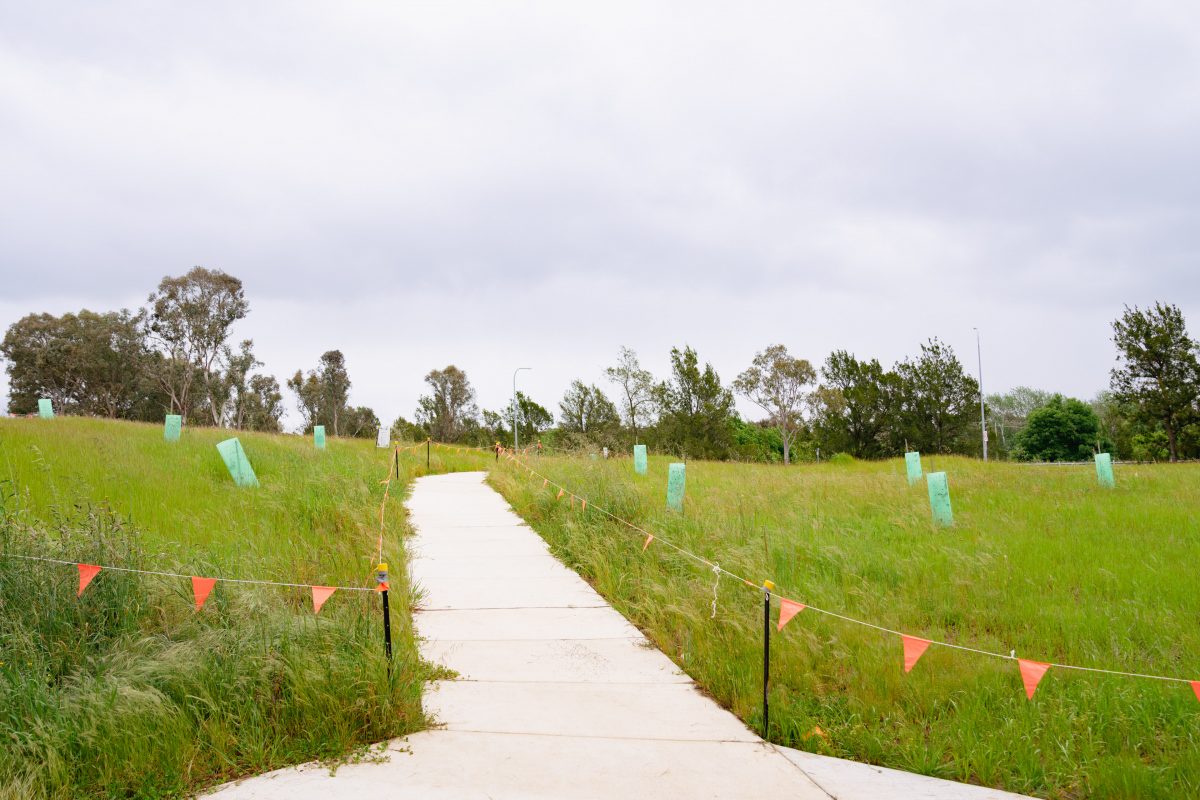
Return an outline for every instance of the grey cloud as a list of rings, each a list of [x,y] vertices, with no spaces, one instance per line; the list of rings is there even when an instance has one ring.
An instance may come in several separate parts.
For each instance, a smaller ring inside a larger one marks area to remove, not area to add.
[[[989,336],[999,380],[1090,392],[1104,384],[1110,354],[1105,326],[1125,303],[1171,300],[1200,313],[1200,20],[1185,4],[15,5],[0,11],[0,269],[6,277],[0,325],[21,311],[57,307],[68,294],[95,308],[144,297],[162,276],[202,263],[245,279],[252,306],[272,319],[246,323],[268,352],[273,328],[291,318],[346,311],[340,326],[296,329],[269,367],[281,375],[310,363],[327,346],[373,355],[358,308],[415,302],[457,309],[458,329],[436,328],[444,347],[420,345],[422,356],[477,348],[482,337],[500,353],[536,352],[553,330],[510,321],[488,322],[495,309],[541,304],[544,316],[564,324],[576,352],[588,353],[530,379],[561,385],[629,343],[617,311],[628,307],[647,319],[639,334],[645,350],[704,340],[730,379],[756,349],[776,340],[817,359],[837,345],[892,361],[936,333],[952,338],[976,324],[1005,336]],[[1049,347],[1046,319],[1073,330]],[[388,402],[384,381],[368,391],[374,403]],[[554,303],[576,303],[574,311],[548,314]]]

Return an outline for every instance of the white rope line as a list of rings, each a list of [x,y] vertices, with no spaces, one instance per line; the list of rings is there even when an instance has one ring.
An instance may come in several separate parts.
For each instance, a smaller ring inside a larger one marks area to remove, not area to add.
[[[1020,660],[1013,651],[1009,654],[1000,653],[908,634],[879,625],[805,603],[805,609],[858,625],[902,637],[922,640],[934,645],[1006,660]],[[764,588],[722,567],[718,564],[692,552],[615,515],[588,500],[587,505],[615,521],[653,539],[698,562],[706,565],[719,575],[724,574],[756,589]],[[1112,675],[1190,684],[1192,680],[1183,678],[1073,665],[1053,662],[1041,662],[1056,668]],[[541,477],[551,485],[578,499],[585,499],[538,472],[515,457],[509,458],[534,476]],[[714,586],[714,615],[715,619],[716,586]],[[769,592],[781,597],[779,592]]]
[[[718,600],[719,582],[721,574],[721,569],[719,564],[713,566],[713,571],[715,578],[713,588],[713,597],[711,605],[711,612],[710,619],[715,619],[717,614]]]
[[[100,566],[102,570],[151,575],[176,578],[209,577],[204,576],[100,565],[90,565],[85,562],[80,562],[8,553],[2,553],[0,558],[11,558],[74,566],[86,565],[91,566]],[[304,588],[311,588],[320,584],[305,584],[249,579],[219,578],[214,578],[217,582]],[[327,586],[323,588],[330,588],[343,591],[353,591],[374,592],[378,590],[374,587]]]

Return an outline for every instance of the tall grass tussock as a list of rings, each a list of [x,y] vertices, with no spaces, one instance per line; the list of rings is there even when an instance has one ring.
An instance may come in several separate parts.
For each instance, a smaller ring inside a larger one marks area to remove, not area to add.
[[[402,543],[404,487],[425,469],[424,459],[400,457],[401,471],[389,494],[384,558],[390,562],[394,657],[390,676],[382,648],[380,598],[373,592],[338,592],[314,615],[307,589],[218,583],[200,613],[194,610],[190,580],[103,570],[80,598],[75,568],[5,557],[17,554],[208,577],[243,578],[306,584],[369,586],[375,565],[383,487],[392,453],[360,440],[331,439],[325,451],[315,451],[310,438],[239,434],[261,482],[260,489],[235,488],[214,446],[230,432],[187,428],[180,443],[164,443],[161,426],[70,418],[0,421],[0,796],[3,800],[180,797],[221,781],[315,759],[337,762],[363,753],[365,746],[422,728],[421,689],[429,670],[416,656]],[[437,456],[434,471],[456,468],[448,456]]]

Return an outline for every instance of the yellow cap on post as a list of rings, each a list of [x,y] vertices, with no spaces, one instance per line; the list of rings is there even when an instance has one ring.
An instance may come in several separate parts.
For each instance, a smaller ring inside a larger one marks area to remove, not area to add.
[[[763,588],[770,592],[775,589],[775,584],[769,580],[765,580],[763,584]]]

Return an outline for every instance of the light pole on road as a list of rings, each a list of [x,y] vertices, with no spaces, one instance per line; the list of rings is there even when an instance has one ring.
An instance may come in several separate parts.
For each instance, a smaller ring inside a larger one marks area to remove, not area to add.
[[[974,328],[976,333],[977,343],[977,352],[979,383],[979,392],[981,423],[982,450],[983,460],[988,461],[988,436],[986,426],[984,391],[983,386],[982,369],[981,346],[979,328]]]
[[[516,382],[517,373],[523,370],[533,370],[529,367],[518,367],[513,374],[513,400],[512,415],[514,430],[514,452],[519,449],[518,414],[518,408]]]

